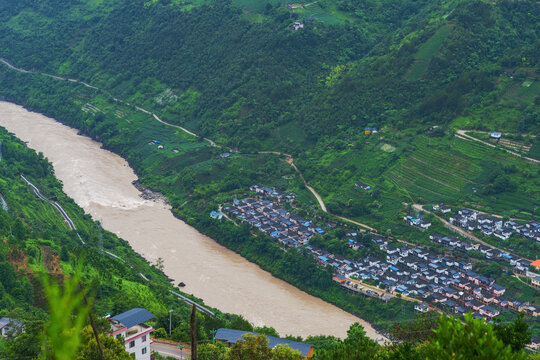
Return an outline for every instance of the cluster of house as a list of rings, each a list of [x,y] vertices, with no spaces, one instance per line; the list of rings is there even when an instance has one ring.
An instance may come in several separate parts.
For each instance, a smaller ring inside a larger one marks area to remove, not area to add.
[[[481,244],[475,244],[464,241],[451,236],[447,236],[439,234],[432,234],[429,238],[430,240],[455,251],[460,251],[464,252],[473,250],[481,252],[485,256],[487,260],[507,262],[512,266],[514,266],[514,272],[523,274],[527,273],[528,268],[531,266],[531,262],[520,257],[514,254],[504,252],[498,249]]]
[[[411,215],[406,215],[403,219],[406,223],[410,225],[418,228],[422,231],[426,230],[432,225],[431,222],[425,220],[419,217]]]
[[[281,207],[276,202],[266,199],[259,199],[247,198],[242,200],[234,199],[232,205],[223,207],[223,211],[240,220],[248,223],[270,236],[289,247],[296,247],[308,244],[310,239],[315,235],[322,235],[326,232],[320,227],[316,226],[313,221],[304,219],[292,214],[287,210]],[[265,197],[269,196],[281,201],[292,202],[295,196],[291,194],[286,194],[278,190],[253,185],[250,189]]]
[[[275,188],[271,188],[257,185],[251,185],[250,190],[255,192],[258,196],[265,197],[273,198],[280,203],[285,202],[292,204],[295,199],[295,195],[292,193],[286,193],[280,190]]]
[[[467,209],[461,209],[456,213],[449,216],[449,222],[454,225],[459,226],[469,231],[478,231],[487,236],[494,236],[502,240],[506,240],[513,235],[516,235],[534,241],[540,242],[540,223],[534,222],[530,222],[525,224],[521,224],[514,221],[504,221],[500,218],[495,217],[479,213],[473,210]],[[432,208],[445,214],[451,212],[451,208],[445,205],[436,205]]]
[[[309,220],[303,219],[280,207],[278,203],[285,201],[292,203],[294,196],[275,189],[254,185],[249,189],[261,196],[257,199],[247,198],[242,200],[234,199],[232,205],[224,207],[224,211],[249,224],[290,247],[306,245],[305,249],[314,256],[320,265],[333,268],[335,275],[333,279],[345,288],[372,296],[386,298],[391,293],[414,297],[424,301],[424,305],[417,305],[417,311],[426,311],[429,307],[428,303],[456,314],[464,314],[470,311],[477,317],[490,319],[500,314],[501,309],[510,309],[522,312],[532,316],[540,316],[540,309],[531,304],[505,298],[505,288],[495,283],[494,279],[488,278],[473,272],[471,263],[464,260],[459,261],[453,257],[436,255],[422,249],[406,246],[394,247],[382,236],[372,233],[372,240],[386,256],[384,260],[380,258],[370,255],[360,260],[352,260],[308,245],[310,239],[317,234],[323,235],[325,231]],[[507,262],[514,266],[515,271],[526,273],[531,263],[514,255],[504,253],[499,250],[478,244],[471,244],[453,237],[433,234],[431,240],[451,249],[464,251],[477,250],[485,254],[487,259]],[[368,288],[364,289],[357,283],[350,281],[355,280],[370,280],[379,284],[386,294]],[[432,224],[408,215],[404,220],[422,229],[426,229]],[[347,245],[356,250],[363,245],[357,239],[357,233],[348,233],[349,240]],[[447,213],[452,209],[440,204],[435,210]],[[460,210],[459,216],[471,216],[466,210]],[[278,202],[268,200],[269,196]],[[477,219],[482,217],[476,214]]]
[[[386,239],[376,234],[372,234],[372,239],[386,255],[385,261],[370,255],[363,259],[356,261],[337,256],[309,246],[307,248],[317,259],[321,265],[332,267],[338,276],[333,278],[346,288],[347,279],[372,280],[379,283],[379,287],[390,293],[399,293],[406,296],[412,296],[456,314],[464,314],[470,311],[477,317],[490,319],[500,314],[500,309],[511,309],[524,312],[529,315],[536,316],[540,315],[540,309],[533,305],[504,297],[505,288],[495,283],[493,279],[482,276],[472,271],[472,264],[467,261],[460,261],[451,257],[432,254],[425,250],[404,245],[400,247],[395,247],[389,244]],[[427,309],[429,305],[422,305]]]

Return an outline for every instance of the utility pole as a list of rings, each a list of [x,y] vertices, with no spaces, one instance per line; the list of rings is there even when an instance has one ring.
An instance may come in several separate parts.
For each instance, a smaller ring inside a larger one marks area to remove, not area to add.
[[[169,326],[169,337],[171,336],[172,330],[172,314],[173,310],[171,310],[173,309],[169,310],[170,319]]]
[[[196,313],[197,309],[195,304],[193,304],[191,316],[190,320],[191,340],[191,359],[193,360],[197,360],[197,338],[196,317]]]

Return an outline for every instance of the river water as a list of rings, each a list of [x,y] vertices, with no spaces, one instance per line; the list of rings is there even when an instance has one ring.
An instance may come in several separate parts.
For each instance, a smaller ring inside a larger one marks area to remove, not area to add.
[[[160,201],[144,200],[132,183],[137,177],[126,161],[119,156],[101,148],[100,144],[86,137],[77,135],[77,131],[41,114],[31,112],[13,103],[0,102],[0,125],[27,143],[29,147],[44,154],[53,164],[56,176],[63,182],[65,192],[96,220],[100,220],[104,228],[116,234],[129,242],[133,249],[152,262],[161,257],[164,261],[164,272],[178,283],[182,281],[187,285],[182,290],[203,299],[205,303],[226,312],[241,314],[256,326],[266,325],[274,327],[281,335],[289,334],[302,336],[323,334],[344,337],[351,323],[360,321],[371,338],[381,337],[368,323],[332,305],[301,291],[285,282],[275,278],[269,273],[224,247],[172,215],[168,206]]]

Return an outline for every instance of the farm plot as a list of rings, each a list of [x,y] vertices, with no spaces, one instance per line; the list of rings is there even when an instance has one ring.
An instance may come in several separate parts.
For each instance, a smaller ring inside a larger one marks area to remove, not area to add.
[[[529,152],[532,146],[532,144],[526,144],[515,141],[504,139],[499,139],[499,144],[505,147],[509,148],[514,151],[518,151]]]
[[[424,201],[443,201],[452,199],[454,197],[452,195],[444,194],[435,190],[430,189],[419,184],[416,179],[412,178],[406,174],[400,173],[398,170],[394,169],[389,171],[386,175],[388,180],[395,185],[406,192],[413,202]]]
[[[100,112],[101,113],[103,113],[103,111],[97,107],[89,103],[85,103],[81,108],[82,111],[86,113],[96,114]]]
[[[480,160],[484,160],[488,157],[493,157],[494,153],[493,149],[479,142],[474,141],[470,141],[458,138],[455,138],[451,149],[467,157]]]
[[[425,200],[440,201],[454,199],[468,192],[475,179],[483,169],[468,158],[457,152],[452,150],[445,151],[429,147],[420,139],[417,144],[419,149],[414,152],[407,158],[397,164],[390,170],[386,174],[393,183],[405,190],[414,198],[421,197]]]

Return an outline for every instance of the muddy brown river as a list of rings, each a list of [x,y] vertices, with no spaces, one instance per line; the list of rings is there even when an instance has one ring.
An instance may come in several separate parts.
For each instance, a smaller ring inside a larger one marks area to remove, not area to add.
[[[164,261],[164,272],[178,283],[182,280],[187,286],[182,290],[204,299],[205,303],[226,312],[241,314],[255,326],[272,326],[282,335],[289,334],[302,336],[323,334],[344,337],[351,323],[360,321],[371,338],[381,337],[367,322],[304,292],[275,277],[173,216],[168,206],[160,201],[144,200],[132,183],[137,177],[126,161],[119,156],[101,148],[101,144],[86,137],[77,135],[77,131],[41,114],[29,112],[22,107],[11,103],[0,102],[0,125],[27,143],[29,147],[44,154],[53,164],[56,176],[63,182],[65,192],[106,229],[128,241],[133,249],[152,262],[161,257]]]

